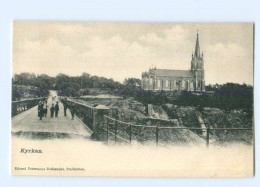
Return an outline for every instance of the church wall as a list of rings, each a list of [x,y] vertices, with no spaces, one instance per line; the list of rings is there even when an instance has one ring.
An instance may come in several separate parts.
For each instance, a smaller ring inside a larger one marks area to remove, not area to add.
[[[155,84],[154,90],[174,91],[184,91],[182,90],[193,91],[194,89],[194,85],[195,79],[193,78],[187,77],[185,78],[179,77],[161,76],[156,78],[155,82],[154,86]]]
[[[162,90],[167,91],[185,91],[183,90],[192,91],[201,91],[200,85],[202,86],[202,90],[205,91],[205,81],[202,81],[202,83],[200,83],[200,77],[197,78],[197,85],[196,82],[196,78],[187,77],[185,78],[180,77],[160,76],[155,77],[157,78],[151,77],[143,77],[142,82],[142,88],[145,90],[149,90],[158,91]]]

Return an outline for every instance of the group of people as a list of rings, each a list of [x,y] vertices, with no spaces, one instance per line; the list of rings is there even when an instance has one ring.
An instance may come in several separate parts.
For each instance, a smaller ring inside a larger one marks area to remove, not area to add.
[[[38,117],[39,117],[41,121],[43,117],[47,117],[48,109],[47,99],[46,98],[42,100],[41,100],[38,105]],[[55,113],[55,117],[58,117],[59,109],[59,103],[58,100],[54,106],[54,103],[52,103],[52,106],[50,108],[50,117],[53,118]],[[64,107],[64,116],[67,116],[67,110],[68,106],[67,102],[65,102],[63,103]],[[73,120],[74,120],[75,110],[74,112],[74,107],[72,106],[69,107],[71,113],[72,119]]]
[[[40,119],[41,121],[43,117],[47,117],[48,109],[47,99],[43,99],[43,100],[39,102],[38,107],[38,116]],[[55,113],[55,117],[58,117],[59,107],[59,105],[58,100],[55,105],[53,103],[52,106],[50,108],[50,115],[53,119],[54,116],[54,112]]]

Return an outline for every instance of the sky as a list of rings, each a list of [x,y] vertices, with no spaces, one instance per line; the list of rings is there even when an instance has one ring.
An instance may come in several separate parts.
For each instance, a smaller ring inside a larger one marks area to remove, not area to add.
[[[32,21],[13,21],[13,59],[12,74],[24,72],[28,72],[38,74],[46,74],[52,76],[62,73],[73,76],[78,76],[85,72],[91,75],[95,75],[113,79],[121,82],[126,78],[132,77],[141,79],[141,74],[153,67],[160,69],[190,70],[191,56],[195,49],[197,29],[199,34],[200,49],[204,54],[204,58],[205,78],[206,84],[223,84],[229,82],[253,85],[253,54],[254,50],[253,43],[253,23],[156,23],[150,22],[146,23],[118,22],[54,22]]]

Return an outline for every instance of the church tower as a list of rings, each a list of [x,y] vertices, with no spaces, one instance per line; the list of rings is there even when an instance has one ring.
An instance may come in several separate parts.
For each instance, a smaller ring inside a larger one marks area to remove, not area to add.
[[[200,53],[199,36],[198,31],[197,33],[197,37],[196,42],[194,55],[192,52],[191,69],[192,73],[193,72],[195,79],[194,86],[194,90],[197,91],[205,91],[205,87],[204,70],[204,66],[203,53],[204,52]]]

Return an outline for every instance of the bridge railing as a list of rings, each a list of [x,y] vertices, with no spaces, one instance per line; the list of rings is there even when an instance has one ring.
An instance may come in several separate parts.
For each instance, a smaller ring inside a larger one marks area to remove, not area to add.
[[[62,103],[67,105],[69,109],[69,110],[73,110],[74,112],[83,122],[85,124],[93,131],[92,137],[94,138],[101,139],[100,136],[102,136],[100,125],[103,124],[104,117],[104,114],[108,114],[108,110],[107,109],[103,109],[97,108],[93,106],[89,105],[85,103],[79,102],[77,100],[71,99],[66,99],[62,98],[61,101]]]
[[[160,126],[159,121],[156,126],[146,125],[139,125],[125,122],[106,116],[105,115],[106,121],[102,128],[106,133],[106,140],[108,141],[121,142],[125,142],[130,144],[134,141],[144,142],[145,141],[150,143],[154,142],[158,146],[159,143],[185,143],[183,136],[190,136],[187,134],[187,130],[191,130],[195,131],[206,132],[206,136],[201,136],[205,141],[205,143],[208,147],[210,143],[213,140],[220,143],[230,142],[234,140],[240,141],[244,139],[245,142],[250,144],[252,143],[254,130],[253,128],[243,128],[245,127],[237,128],[198,128],[192,127],[174,126],[176,127],[170,126]],[[175,135],[175,137],[171,137]]]
[[[72,99],[63,99],[62,97],[61,102],[64,104],[70,109],[68,110],[74,110],[74,112],[86,125],[92,129],[93,127],[93,123],[95,123],[95,118],[94,114],[95,112],[95,108],[89,105],[82,103],[76,101]]]
[[[27,99],[16,101],[12,101],[12,117],[13,117],[31,108],[35,106],[39,103],[39,101],[43,99],[43,97],[39,98],[35,98]]]

